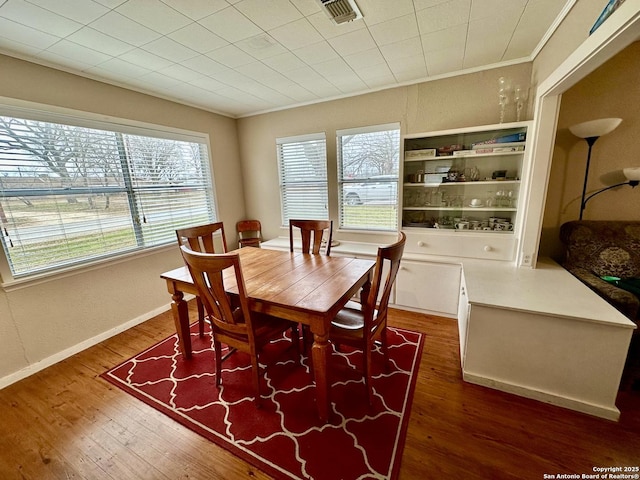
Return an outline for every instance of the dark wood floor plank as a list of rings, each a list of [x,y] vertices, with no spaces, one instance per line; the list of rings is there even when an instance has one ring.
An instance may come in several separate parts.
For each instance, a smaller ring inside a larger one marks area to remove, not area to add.
[[[101,379],[100,374],[175,332],[171,315],[167,312],[0,391],[0,479],[143,479],[246,478],[267,480],[267,475]],[[392,309],[389,320],[391,325],[425,332],[425,339],[399,480],[455,478],[474,480],[499,479],[542,479],[544,474],[588,474],[596,466],[639,465],[640,456],[640,393],[628,391],[620,393],[618,404],[622,412],[621,422],[616,423],[463,382],[461,378],[457,325],[454,320]]]

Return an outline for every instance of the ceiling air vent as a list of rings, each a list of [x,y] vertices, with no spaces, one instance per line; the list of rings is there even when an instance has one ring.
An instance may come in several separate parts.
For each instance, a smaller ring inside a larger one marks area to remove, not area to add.
[[[362,15],[355,2],[355,0],[318,0],[329,17],[334,23],[339,24],[362,18]]]

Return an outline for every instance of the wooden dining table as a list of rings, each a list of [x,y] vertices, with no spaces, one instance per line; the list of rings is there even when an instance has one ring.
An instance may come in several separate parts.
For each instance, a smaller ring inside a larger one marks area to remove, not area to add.
[[[318,413],[323,422],[328,421],[330,406],[328,363],[330,354],[329,335],[330,324],[337,312],[353,297],[359,293],[363,299],[370,289],[370,278],[375,264],[374,260],[306,254],[250,247],[246,247],[238,250],[247,293],[252,311],[260,312],[308,325],[313,335],[312,358]],[[186,265],[161,274],[172,297],[172,310],[181,351],[185,359],[191,358],[190,322],[184,293],[198,294]],[[233,272],[229,270],[224,276],[225,288],[229,294],[238,294]]]

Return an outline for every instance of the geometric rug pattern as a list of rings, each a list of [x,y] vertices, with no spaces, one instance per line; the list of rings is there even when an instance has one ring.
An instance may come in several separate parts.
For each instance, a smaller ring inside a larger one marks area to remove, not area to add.
[[[373,352],[374,404],[369,407],[361,368],[362,352],[342,347],[339,352],[332,351],[329,365],[331,409],[329,420],[325,425],[319,421],[315,401],[315,390],[308,357],[298,355],[286,336],[269,345],[260,360],[262,405],[259,409],[254,404],[249,357],[238,351],[224,361],[220,390],[215,385],[215,363],[210,332],[200,338],[195,324],[190,328],[194,356],[189,360],[182,359],[176,334],[171,336],[103,374],[103,378],[135,397],[278,479],[397,479],[424,338],[419,332],[389,327],[389,368],[385,370],[381,352]]]

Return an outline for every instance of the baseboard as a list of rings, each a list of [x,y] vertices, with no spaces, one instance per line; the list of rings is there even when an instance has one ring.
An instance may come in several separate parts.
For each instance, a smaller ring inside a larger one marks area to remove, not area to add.
[[[593,404],[574,399],[561,396],[519,385],[512,384],[497,380],[466,372],[463,372],[463,380],[467,382],[487,387],[550,404],[613,421],[618,421],[620,416],[620,412],[615,406],[609,407]]]
[[[105,340],[144,322],[170,309],[172,305],[166,304],[104,332],[70,347],[22,369],[0,379],[0,389],[4,388],[14,383],[38,372],[76,354]]]

